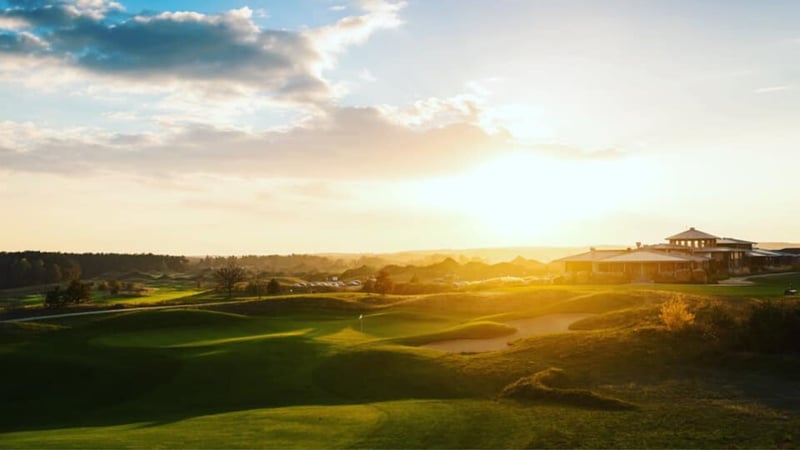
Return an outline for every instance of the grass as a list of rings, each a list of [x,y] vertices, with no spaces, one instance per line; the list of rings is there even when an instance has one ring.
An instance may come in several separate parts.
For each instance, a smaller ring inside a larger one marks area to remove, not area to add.
[[[800,358],[796,355],[768,355],[721,352],[698,335],[669,332],[658,321],[659,306],[677,289],[648,286],[613,287],[547,287],[409,297],[332,294],[285,296],[206,309],[124,312],[108,317],[61,319],[58,326],[29,323],[0,325],[0,366],[14,369],[0,371],[0,448],[345,448],[695,447],[796,447],[800,428]],[[463,355],[412,346],[429,340],[488,337],[513,332],[503,321],[561,312],[590,312],[598,314],[573,325],[576,332],[527,337],[502,351]],[[753,301],[745,296],[705,296],[702,285],[683,290],[690,310],[712,300],[734,311],[745,310]],[[526,377],[549,398],[533,402],[497,398],[504,387]],[[587,398],[636,404],[636,409],[612,411],[586,407]],[[551,380],[530,377],[551,367],[562,367],[574,384],[559,385]],[[364,314],[362,332],[358,316]]]
[[[567,387],[564,384],[571,384],[561,369],[550,368],[543,371],[538,372],[530,376],[521,378],[503,388],[500,394],[501,397],[530,401],[539,401],[557,404],[575,406],[585,408],[607,410],[623,410],[636,409],[633,404],[616,398],[596,393],[590,390]]]

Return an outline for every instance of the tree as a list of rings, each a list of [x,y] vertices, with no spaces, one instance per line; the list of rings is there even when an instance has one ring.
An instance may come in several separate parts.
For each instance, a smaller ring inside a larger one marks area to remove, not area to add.
[[[24,257],[15,261],[11,266],[12,282],[14,286],[24,286],[30,283],[32,272],[32,264]]]
[[[47,273],[46,278],[48,283],[59,283],[62,279],[62,274],[61,269],[59,265],[55,263],[47,264]]]
[[[119,293],[122,288],[122,283],[118,280],[117,279],[110,281],[108,284],[109,291],[111,295],[115,295],[119,294]]]
[[[44,299],[45,307],[52,308],[63,306],[65,303],[65,297],[63,292],[60,286],[56,286],[53,290],[47,292]]]
[[[374,286],[374,290],[382,295],[393,292],[394,284],[389,276],[388,272],[386,270],[382,270],[377,274]]]
[[[36,284],[47,283],[47,273],[44,261],[41,259],[35,259],[32,263],[32,282]]]
[[[215,270],[214,273],[218,288],[226,291],[228,297],[231,297],[234,288],[237,283],[245,280],[245,270],[237,265],[232,260],[227,266]]]
[[[267,291],[269,295],[275,295],[280,294],[281,289],[280,284],[275,278],[272,278],[268,284],[267,287]]]
[[[369,293],[371,293],[374,291],[375,283],[374,279],[370,278],[368,278],[368,279],[364,281],[362,287],[362,291]]]
[[[91,288],[93,284],[89,283],[84,283],[77,279],[70,281],[65,293],[67,303],[82,303],[91,300],[92,292]]]
[[[80,279],[82,273],[80,264],[72,259],[67,259],[61,268],[62,272],[63,279],[71,281]]]
[[[267,284],[264,277],[265,273],[261,272],[252,277],[251,281],[248,284],[248,293],[256,295],[260,300],[267,289]]]
[[[84,283],[77,279],[71,281],[66,289],[57,286],[52,290],[46,293],[45,298],[45,306],[49,308],[66,306],[68,304],[76,304],[91,300],[91,283]]]

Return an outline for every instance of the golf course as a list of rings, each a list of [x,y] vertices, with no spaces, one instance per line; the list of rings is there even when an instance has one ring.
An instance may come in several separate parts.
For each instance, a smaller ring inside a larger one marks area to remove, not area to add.
[[[797,300],[782,296],[781,286],[797,278],[798,274],[758,279],[748,286],[627,285],[623,286],[527,286],[488,291],[399,296],[357,293],[287,295],[265,298],[237,298],[227,303],[218,294],[187,291],[194,303],[183,308],[125,311],[24,322],[0,322],[0,390],[4,405],[0,418],[0,448],[606,448],[610,447],[795,448],[800,440],[800,357],[777,342],[759,341],[755,311],[767,308],[783,314],[771,331],[776,334],[798,310]],[[665,305],[679,303],[693,316],[676,325],[665,322]],[[484,352],[459,345],[501,340],[502,346]]]

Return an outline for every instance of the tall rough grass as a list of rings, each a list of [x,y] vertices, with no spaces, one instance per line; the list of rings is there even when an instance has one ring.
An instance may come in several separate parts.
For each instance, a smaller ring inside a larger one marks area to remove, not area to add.
[[[669,331],[678,331],[686,329],[694,323],[695,315],[688,310],[688,305],[681,296],[676,295],[661,306],[659,317]]]
[[[521,400],[530,400],[561,404],[593,409],[618,410],[625,410],[636,409],[635,405],[619,399],[596,393],[587,389],[570,388],[571,381],[561,369],[555,368],[549,368],[529,376],[523,377],[504,387],[499,397]]]

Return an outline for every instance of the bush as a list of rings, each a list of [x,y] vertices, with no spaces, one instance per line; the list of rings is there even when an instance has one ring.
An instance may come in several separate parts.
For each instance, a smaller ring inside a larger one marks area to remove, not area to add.
[[[590,282],[597,284],[625,284],[631,282],[630,278],[627,273],[619,272],[594,272],[590,274]]]
[[[753,307],[750,316],[745,324],[744,337],[747,345],[751,350],[768,353],[800,352],[800,304],[795,302],[783,303],[772,301],[766,301]]]
[[[51,308],[66,306],[68,304],[76,304],[85,302],[91,300],[91,293],[92,283],[83,283],[76,279],[71,281],[66,289],[62,289],[57,285],[53,290],[46,293],[44,302],[46,307]]]
[[[709,278],[708,275],[705,270],[701,269],[694,269],[692,272],[692,277],[691,275],[692,282],[697,283],[707,284],[709,282]]]
[[[684,270],[679,270],[675,272],[675,277],[674,275],[675,282],[680,283],[690,283],[692,280],[692,271],[687,269],[682,269]]]
[[[689,312],[687,303],[680,297],[676,296],[665,303],[660,310],[660,318],[668,330],[673,331],[679,331],[685,329],[694,323],[695,315]]]
[[[734,347],[739,346],[739,337],[742,325],[740,320],[727,308],[718,303],[714,303],[704,305],[696,311],[695,318],[695,326],[705,339],[717,342],[729,344]]]

